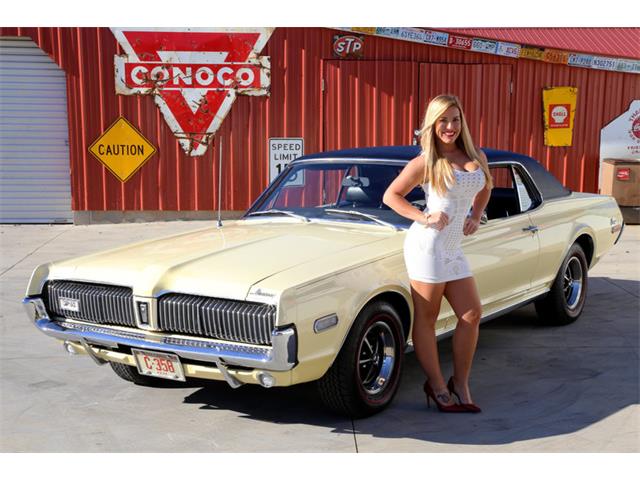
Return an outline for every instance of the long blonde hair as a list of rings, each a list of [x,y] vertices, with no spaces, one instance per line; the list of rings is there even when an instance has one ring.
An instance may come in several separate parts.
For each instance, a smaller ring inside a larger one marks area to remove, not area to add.
[[[445,157],[441,155],[437,148],[435,130],[435,123],[449,107],[455,106],[460,111],[461,131],[456,141],[456,145],[473,161],[478,164],[485,174],[487,188],[493,186],[492,178],[487,163],[474,145],[459,99],[453,95],[438,95],[428,104],[420,133],[420,142],[425,161],[425,165],[422,184],[428,181],[440,196],[444,196],[447,191],[447,185],[455,184],[455,178],[452,167]]]

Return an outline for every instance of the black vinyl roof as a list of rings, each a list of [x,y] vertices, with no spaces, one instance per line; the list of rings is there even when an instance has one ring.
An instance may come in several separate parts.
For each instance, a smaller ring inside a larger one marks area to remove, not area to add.
[[[540,192],[544,200],[548,200],[569,195],[571,191],[563,186],[559,181],[538,162],[530,157],[512,152],[492,149],[482,148],[487,157],[489,164],[507,161],[520,164],[528,171]],[[291,163],[303,160],[314,159],[343,159],[367,159],[400,160],[409,161],[422,153],[419,145],[408,145],[406,146],[386,146],[348,149],[322,152],[299,157]]]

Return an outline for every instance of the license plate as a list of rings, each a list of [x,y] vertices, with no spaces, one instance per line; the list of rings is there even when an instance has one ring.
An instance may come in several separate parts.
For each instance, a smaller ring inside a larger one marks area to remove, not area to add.
[[[80,311],[79,300],[64,297],[60,297],[59,300],[59,305],[61,309],[75,312],[79,312]]]
[[[177,355],[171,354],[155,352],[143,350],[132,349],[139,373],[145,375],[179,381],[186,381],[181,363]]]

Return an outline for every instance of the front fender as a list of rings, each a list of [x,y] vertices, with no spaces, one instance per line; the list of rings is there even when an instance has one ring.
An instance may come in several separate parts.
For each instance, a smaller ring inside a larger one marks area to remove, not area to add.
[[[42,294],[44,284],[49,276],[50,269],[53,264],[51,262],[49,263],[41,264],[36,267],[33,272],[28,283],[25,296],[28,297],[36,296]]]
[[[294,384],[321,378],[334,362],[344,343],[358,314],[372,299],[389,292],[400,295],[407,305],[412,318],[412,304],[404,265],[396,254],[337,274],[336,275],[296,289],[296,326],[298,333],[298,366],[292,371]],[[318,319],[335,313],[338,317],[338,324],[317,334],[314,330],[314,322]]]

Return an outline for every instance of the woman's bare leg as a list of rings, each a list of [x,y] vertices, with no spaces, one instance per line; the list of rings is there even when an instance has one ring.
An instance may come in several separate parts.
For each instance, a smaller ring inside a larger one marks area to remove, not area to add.
[[[461,403],[472,403],[469,387],[469,379],[473,358],[477,345],[482,308],[475,281],[472,276],[458,280],[448,282],[445,288],[444,295],[454,311],[458,319],[452,342],[453,347],[454,373],[453,377],[456,391],[460,396]]]
[[[441,371],[435,334],[435,325],[440,309],[441,302],[445,287],[445,283],[431,284],[411,280],[411,290],[414,308],[414,320],[412,334],[413,345],[419,362],[427,376],[429,384],[436,394],[446,391],[446,384]],[[453,399],[442,402],[447,405],[454,403]]]

